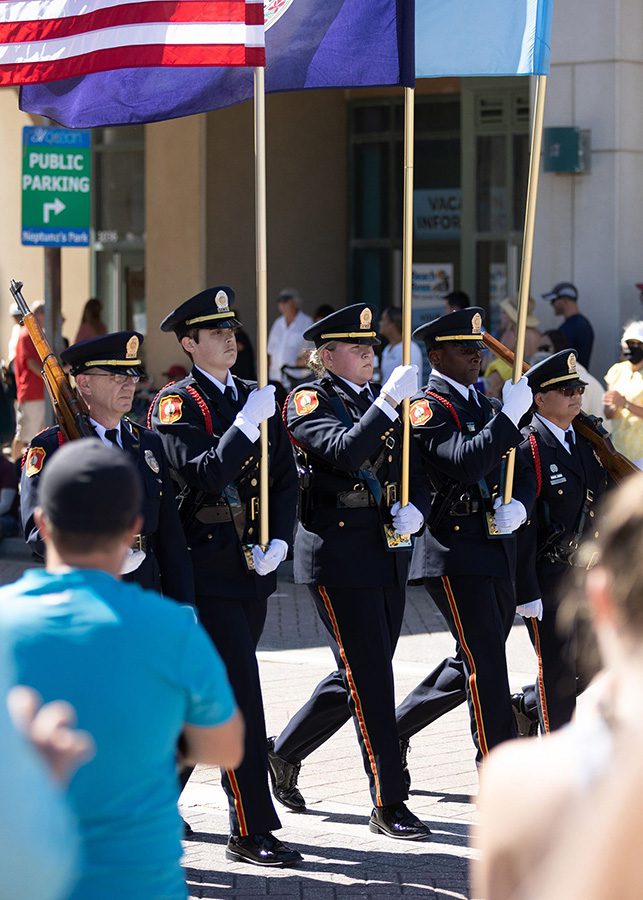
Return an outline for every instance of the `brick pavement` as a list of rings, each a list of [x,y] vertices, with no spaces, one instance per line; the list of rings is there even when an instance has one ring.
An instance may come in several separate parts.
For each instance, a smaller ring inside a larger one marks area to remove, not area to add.
[[[196,833],[185,845],[184,862],[191,898],[214,898],[224,900],[257,897],[309,900],[404,897],[470,898],[467,866],[475,851],[468,846],[469,827],[474,820],[477,780],[467,712],[464,706],[449,713],[413,739],[409,761],[413,780],[409,806],[432,827],[433,839],[427,844],[405,844],[368,832],[367,823],[370,805],[367,781],[351,721],[308,759],[302,768],[300,783],[309,811],[301,816],[279,807],[283,828],[278,835],[301,851],[306,860],[298,869],[266,870],[226,862],[223,854],[227,835],[227,809],[217,770],[199,766],[181,798],[182,811]],[[294,585],[287,569],[272,600],[259,653],[269,734],[278,732],[320,679],[333,667],[333,658],[306,590]],[[422,588],[410,588],[403,630],[395,658],[396,688],[400,700],[452,649],[453,641]],[[508,656],[512,687],[519,686],[532,678],[535,664],[525,629],[515,625],[509,641]],[[0,583],[8,583],[34,562],[19,538],[0,543]]]

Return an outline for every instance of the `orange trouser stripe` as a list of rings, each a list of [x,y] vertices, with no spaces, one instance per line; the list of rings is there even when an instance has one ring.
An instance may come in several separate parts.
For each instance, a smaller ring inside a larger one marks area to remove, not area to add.
[[[540,637],[538,627],[537,619],[533,616],[530,620],[533,628],[535,650],[538,662],[538,673],[537,680],[542,713],[543,726],[546,734],[550,733],[550,729],[543,672],[543,665],[541,651]]]
[[[479,749],[483,755],[488,755],[488,747],[485,734],[480,700],[478,691],[475,661],[466,641],[464,631],[448,576],[442,576],[442,581],[455,625],[459,640],[467,659],[470,673],[469,678],[469,686],[478,735]]]
[[[357,721],[367,753],[372,774],[374,779],[376,792],[376,802],[377,806],[382,806],[379,777],[370,738],[367,730],[360,699],[342,641],[336,617],[326,589],[319,584],[318,589],[331,622],[334,636],[339,648],[341,658],[344,664],[349,688],[354,704]]]
[[[247,836],[248,832],[241,794],[234,770],[227,769],[226,772],[233,792],[235,808],[239,829],[239,836]]]

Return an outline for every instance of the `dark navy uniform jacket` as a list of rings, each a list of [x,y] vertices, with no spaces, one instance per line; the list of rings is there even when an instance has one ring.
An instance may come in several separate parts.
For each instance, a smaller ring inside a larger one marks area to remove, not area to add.
[[[149,542],[146,558],[139,568],[125,578],[147,588],[153,588],[180,602],[192,604],[194,600],[194,586],[191,563],[178,513],[174,487],[170,477],[167,463],[159,437],[149,430],[123,418],[120,430],[123,448],[134,460],[142,479],[144,490],[144,501],[141,513],[144,519],[141,534],[146,536]],[[42,432],[31,441],[30,451],[39,447],[43,453],[41,466],[28,466],[29,453],[21,475],[21,513],[25,539],[35,552],[44,557],[44,545],[35,524],[33,514],[38,502],[37,496],[40,471],[60,445],[60,428],[55,426]]]
[[[426,477],[433,487],[433,513],[428,527],[415,544],[409,577],[413,580],[448,575],[482,575],[494,577],[513,577],[515,562],[515,537],[489,539],[485,522],[485,508],[478,482],[484,479],[490,493],[495,497],[502,485],[501,457],[521,442],[521,434],[508,417],[500,413],[496,415],[488,398],[478,392],[479,405],[465,398],[445,380],[432,375],[427,386],[412,399],[410,409],[413,435],[419,446]],[[427,389],[440,395],[451,405],[459,420],[459,427],[452,412],[440,401],[427,394]],[[518,470],[513,495],[521,500],[522,478]],[[442,513],[435,524],[431,524],[440,509]]]
[[[530,489],[524,498],[529,518],[518,537],[519,577],[517,581],[518,604],[542,598],[544,607],[556,607],[559,581],[569,569],[569,562],[544,557],[558,545],[564,551],[574,539],[589,489],[593,499],[586,513],[583,524],[583,537],[591,538],[598,535],[596,508],[608,485],[609,476],[594,453],[590,443],[576,432],[576,451],[571,455],[541,420],[535,415],[530,425],[523,431],[524,438],[519,450],[523,466],[531,475],[527,483]],[[537,452],[535,456],[528,436],[533,434],[537,443]]]
[[[298,386],[290,395],[286,411],[287,427],[294,440],[305,452],[310,473],[310,483],[302,489],[301,507],[305,524],[299,523],[295,543],[294,568],[295,582],[347,587],[378,586],[403,583],[408,565],[408,553],[401,551],[387,552],[382,524],[387,515],[386,484],[396,484],[399,490],[401,467],[400,445],[401,425],[399,418],[393,421],[370,401],[361,399],[346,383],[327,374],[320,380]],[[416,452],[412,446],[410,489],[410,501],[427,517],[430,509],[430,495],[419,468]],[[368,501],[373,495],[361,471],[366,463],[376,464],[381,453],[383,457],[375,475],[382,489],[381,505],[345,506],[342,497],[348,491],[352,502],[360,495]],[[379,387],[371,386],[374,394],[378,394]],[[342,414],[338,415],[337,403],[341,404]]]
[[[236,487],[245,515],[245,540],[252,544],[260,540],[258,515],[260,442],[252,443],[232,422],[256,384],[234,377],[239,399],[232,405],[205,375],[195,368],[186,378],[164,388],[153,403],[151,424],[160,436],[170,464],[187,486],[186,512],[181,515],[193,563],[197,597],[268,597],[276,588],[276,573],[261,577],[247,570],[240,539],[233,520],[208,524],[199,520],[200,509],[214,506],[227,509],[224,493],[229,485]],[[269,537],[282,539],[292,547],[297,491],[296,469],[290,444],[278,411],[268,421],[269,445]],[[200,401],[190,392],[195,391]]]

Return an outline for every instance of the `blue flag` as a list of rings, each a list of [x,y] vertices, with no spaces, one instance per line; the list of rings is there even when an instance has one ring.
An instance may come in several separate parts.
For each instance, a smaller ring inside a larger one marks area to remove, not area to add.
[[[550,41],[553,0],[416,0],[416,77],[540,75],[548,73],[550,62]]]
[[[412,86],[414,82],[413,0],[265,0],[266,89],[270,92],[317,88],[399,85]],[[247,68],[141,68],[114,70],[66,80],[26,86],[21,89],[20,109],[42,115],[69,127],[86,127],[153,122],[212,110],[250,99],[253,94],[253,72]]]

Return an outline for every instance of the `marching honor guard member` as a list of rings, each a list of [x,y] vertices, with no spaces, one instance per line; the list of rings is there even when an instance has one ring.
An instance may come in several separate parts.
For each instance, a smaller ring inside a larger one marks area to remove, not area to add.
[[[281,826],[273,805],[268,784],[266,731],[256,651],[267,613],[267,598],[276,590],[276,568],[285,557],[293,536],[297,493],[296,470],[289,440],[276,409],[273,385],[257,390],[255,384],[230,375],[237,356],[235,329],[242,325],[233,311],[234,291],[226,286],[215,286],[187,300],[161,322],[162,331],[173,332],[193,363],[189,376],[163,388],[152,404],[151,422],[163,442],[167,457],[181,484],[180,511],[193,562],[198,615],[224,661],[246,724],[244,761],[237,769],[222,771],[222,784],[229,803],[231,833],[225,854],[229,859],[267,866],[285,866],[299,862],[302,856],[282,843],[271,832]],[[270,542],[264,550],[258,545],[260,520],[259,499],[260,423],[268,419],[270,488],[269,520]]]
[[[354,304],[326,317],[304,331],[304,338],[316,344],[309,363],[320,379],[297,387],[289,396],[286,412],[287,427],[297,452],[300,475],[300,518],[295,539],[294,562],[295,582],[307,584],[326,632],[339,669],[319,683],[312,696],[269,747],[274,796],[290,808],[300,812],[306,805],[295,784],[301,761],[353,715],[373,802],[369,830],[404,840],[426,839],[431,831],[405,805],[408,794],[404,779],[395,722],[392,659],[402,622],[409,549],[393,549],[400,536],[420,531],[430,508],[430,497],[412,464],[411,503],[401,508],[398,498],[401,473],[401,427],[398,408],[401,401],[417,391],[417,366],[397,366],[381,389],[372,383],[374,347],[379,341],[372,327],[372,311],[364,304]]]
[[[518,568],[517,587],[518,611],[524,616],[539,662],[535,699],[529,689],[524,698],[516,697],[521,712],[534,720],[539,716],[541,729],[545,734],[569,722],[575,709],[577,693],[586,686],[589,678],[576,668],[576,629],[561,629],[557,619],[558,609],[564,595],[564,580],[572,565],[588,566],[578,549],[584,538],[599,538],[595,509],[608,485],[608,476],[588,440],[577,433],[572,423],[580,411],[585,384],[576,370],[577,356],[575,349],[565,349],[528,370],[527,378],[534,395],[534,415],[520,447],[521,462],[531,474],[532,495],[526,500],[530,519],[518,539]]]
[[[124,564],[123,580],[135,582],[147,589],[154,589],[180,602],[190,604],[194,602],[194,587],[191,563],[177,509],[175,494],[160,438],[155,433],[123,417],[131,410],[136,384],[144,374],[140,352],[143,336],[133,331],[122,331],[75,343],[61,353],[61,361],[68,366],[76,381],[77,390],[88,410],[90,422],[100,440],[107,446],[118,446],[133,459],[144,484],[143,525]],[[34,511],[38,504],[38,488],[41,472],[56,451],[66,440],[58,425],[44,430],[33,439],[24,459],[21,478],[21,514],[26,541],[36,554],[44,557],[44,546],[34,519]]]
[[[409,578],[421,581],[445,619],[456,641],[457,655],[444,661],[397,707],[397,726],[405,758],[410,737],[463,700],[465,689],[470,711],[472,733],[479,761],[495,745],[515,735],[504,645],[514,620],[516,605],[513,580],[515,573],[515,532],[527,517],[524,503],[515,498],[502,506],[503,456],[522,441],[518,423],[531,408],[532,394],[526,379],[504,385],[502,411],[496,414],[490,401],[474,387],[479,375],[484,345],[481,338],[483,309],[473,307],[448,314],[418,328],[413,336],[424,340],[432,367],[429,383],[412,399],[410,409],[411,425],[433,493],[433,505],[427,528],[415,543]],[[523,479],[516,479],[513,492],[520,498]]]

